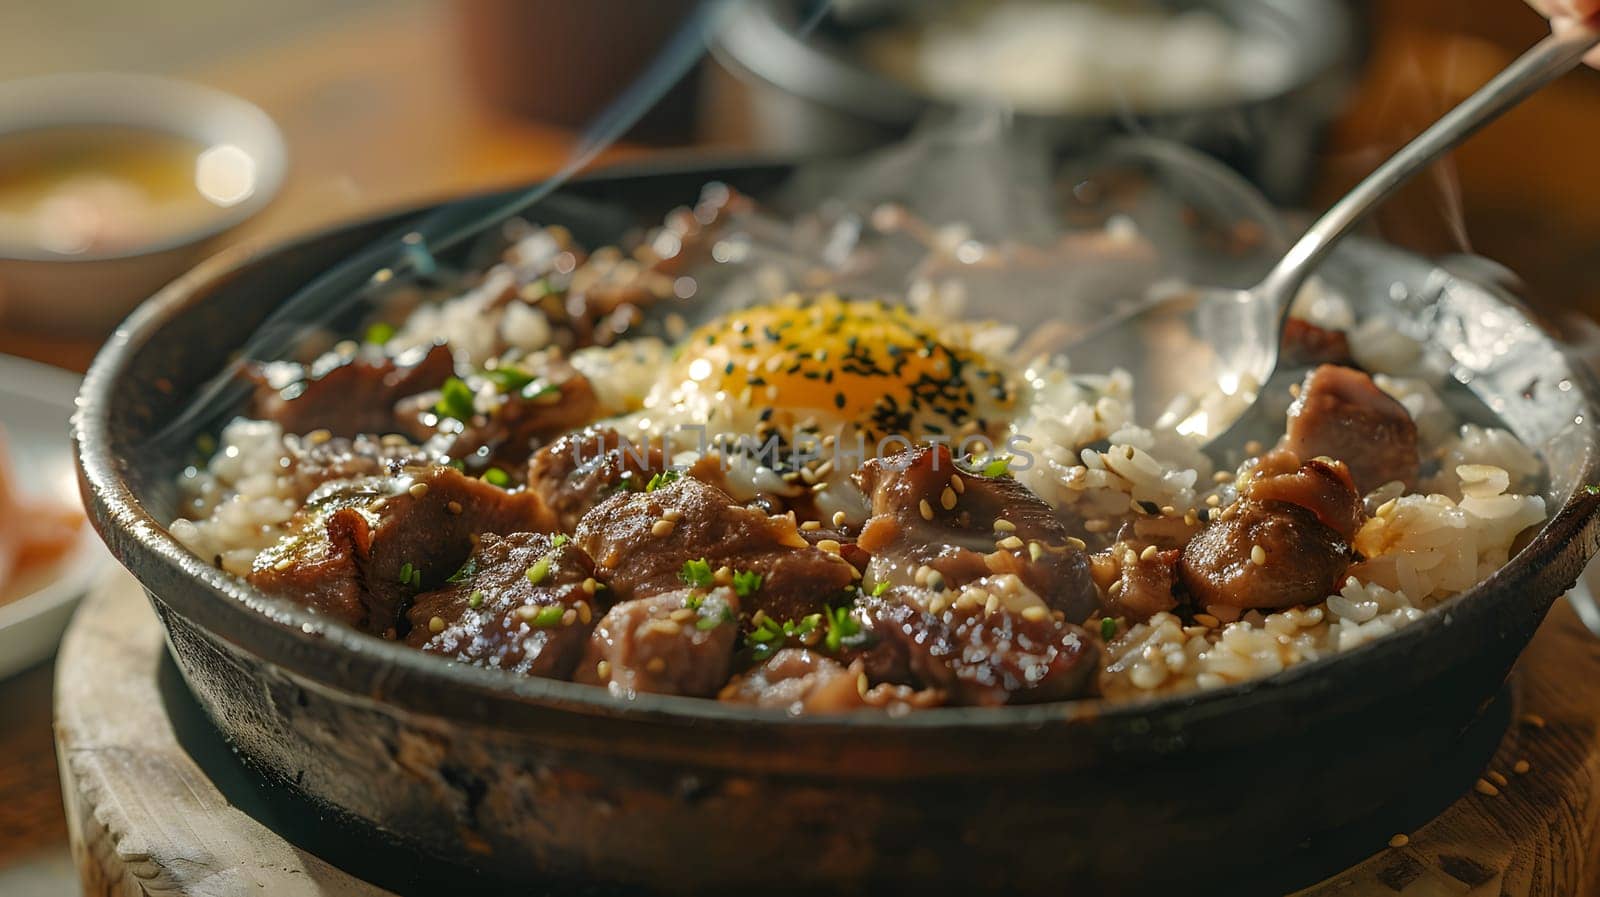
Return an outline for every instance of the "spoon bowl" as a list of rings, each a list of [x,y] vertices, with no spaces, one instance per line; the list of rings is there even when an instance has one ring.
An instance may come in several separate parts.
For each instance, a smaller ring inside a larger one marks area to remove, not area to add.
[[[1434,160],[1576,65],[1600,42],[1599,17],[1548,36],[1383,163],[1308,228],[1258,284],[1246,290],[1199,286],[1158,292],[1087,331],[1066,350],[1075,370],[1124,370],[1133,376],[1136,420],[1143,425],[1173,429],[1210,447],[1212,454],[1232,448],[1218,437],[1239,429],[1235,425],[1253,411],[1265,385],[1277,371],[1282,333],[1292,302],[1306,280],[1342,238],[1373,209]]]

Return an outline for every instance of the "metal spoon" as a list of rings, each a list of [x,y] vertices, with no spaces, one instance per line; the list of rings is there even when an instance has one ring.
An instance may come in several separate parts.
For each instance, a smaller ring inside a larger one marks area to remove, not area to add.
[[[1152,298],[1091,330],[1065,349],[1075,371],[1107,371],[1120,367],[1134,376],[1138,419],[1142,424],[1175,427],[1220,449],[1234,441],[1223,436],[1244,420],[1277,367],[1281,336],[1291,303],[1306,279],[1364,216],[1432,161],[1559,76],[1575,68],[1586,53],[1600,43],[1600,18],[1545,38],[1377,168],[1316,221],[1257,285],[1247,290],[1201,287]],[[1233,401],[1198,403],[1200,395],[1219,391]]]

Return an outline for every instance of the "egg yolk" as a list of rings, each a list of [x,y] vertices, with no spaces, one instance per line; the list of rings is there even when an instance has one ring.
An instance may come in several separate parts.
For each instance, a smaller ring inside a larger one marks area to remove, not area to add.
[[[684,339],[671,376],[685,408],[699,404],[712,409],[730,403],[754,413],[761,422],[802,425],[809,421],[852,425],[870,437],[986,433],[1016,402],[1008,379],[979,352],[946,338],[910,309],[877,301],[851,301],[828,295],[805,301],[796,296],[779,303],[746,309],[704,324]]]

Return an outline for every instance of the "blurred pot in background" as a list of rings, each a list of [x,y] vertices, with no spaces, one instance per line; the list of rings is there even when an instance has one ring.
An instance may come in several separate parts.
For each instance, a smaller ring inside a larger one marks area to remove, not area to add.
[[[1281,203],[1297,199],[1308,183],[1316,144],[1355,76],[1358,60],[1355,13],[1341,0],[1172,0],[1140,3],[1028,0],[909,2],[902,0],[838,0],[820,14],[816,3],[796,0],[749,0],[717,37],[705,83],[701,137],[710,141],[769,150],[830,152],[864,148],[899,138],[917,121],[967,104],[992,104],[1013,110],[1015,128],[1042,133],[1064,152],[1080,151],[1113,133],[1147,134],[1182,141],[1226,161]]]
[[[578,129],[590,123],[608,103],[630,85],[698,3],[693,0],[455,0],[454,16],[470,83],[490,105],[510,113]],[[628,138],[652,142],[685,142],[694,132],[694,107],[698,69],[669,91],[628,133]]]

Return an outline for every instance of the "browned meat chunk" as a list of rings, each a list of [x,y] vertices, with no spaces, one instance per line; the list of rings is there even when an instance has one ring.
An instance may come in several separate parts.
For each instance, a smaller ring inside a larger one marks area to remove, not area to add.
[[[709,592],[687,589],[622,602],[612,607],[597,624],[587,644],[573,680],[580,682],[606,685],[613,694],[629,698],[642,692],[707,697],[714,696],[728,679],[738,627],[739,598],[731,588],[717,588]]]
[[[593,427],[561,437],[536,453],[529,462],[527,478],[528,490],[542,501],[564,531],[572,531],[583,516],[604,498],[618,490],[640,491],[647,487],[653,475],[662,473],[666,467],[660,446],[625,444],[615,430],[602,426]]]
[[[840,713],[863,709],[879,710],[895,715],[942,705],[945,701],[945,693],[936,689],[922,689],[884,681],[868,687],[863,662],[857,659],[847,667],[827,656],[805,648],[783,648],[762,664],[733,679],[719,694],[719,700],[785,710],[791,715]]]
[[[1290,472],[1253,478],[1246,489],[1247,498],[1257,502],[1283,502],[1297,505],[1311,511],[1320,522],[1347,540],[1353,538],[1365,518],[1364,508],[1350,471],[1344,463],[1313,458]]]
[[[1366,373],[1350,368],[1324,364],[1309,373],[1289,411],[1285,447],[1303,459],[1325,456],[1347,463],[1358,489],[1364,494],[1392,480],[1414,486],[1419,470],[1418,437],[1415,424],[1402,404],[1378,388]]]
[[[938,572],[946,586],[957,586],[991,574],[1013,573],[1070,619],[1084,619],[1096,606],[1096,595],[1081,542],[1071,538],[1048,505],[1009,475],[981,476],[958,468],[946,446],[938,445],[867,461],[854,476],[857,484],[871,501],[872,516],[863,527],[857,545],[872,557],[868,572],[870,581],[901,585],[920,584],[918,571],[925,566]]]
[[[1342,331],[1323,328],[1297,317],[1290,317],[1285,322],[1281,345],[1281,363],[1287,366],[1298,367],[1323,364],[1353,365],[1347,335]]]
[[[1095,553],[1091,562],[1094,578],[1106,594],[1100,605],[1105,614],[1135,622],[1144,621],[1157,613],[1174,609],[1179,603],[1175,591],[1178,581],[1176,567],[1183,552],[1176,548],[1161,550],[1151,546],[1140,547],[1119,542],[1104,551]]]
[[[1261,476],[1250,483],[1245,496],[1199,533],[1184,549],[1178,571],[1184,585],[1198,605],[1270,609],[1317,602],[1334,592],[1353,559],[1348,537],[1359,524],[1360,503],[1345,467],[1314,459],[1292,473]]]
[[[376,437],[364,434],[351,439],[318,434],[299,440],[289,440],[293,476],[297,492],[304,497],[325,483],[373,476],[396,475],[405,467],[442,463],[442,459],[398,436]]]
[[[402,613],[414,594],[439,587],[468,558],[476,534],[550,530],[553,523],[527,493],[510,493],[446,467],[408,468],[403,476],[372,478],[335,483],[311,495],[293,531],[258,556],[248,580],[264,591],[306,604],[379,636],[398,630]]]
[[[690,477],[683,477],[650,491],[615,493],[585,515],[576,528],[575,541],[595,559],[599,576],[622,601],[680,588],[685,562],[705,560],[710,569],[759,574],[759,586],[744,596],[743,606],[750,612],[761,610],[777,620],[795,619],[819,611],[854,582],[857,572],[840,555],[812,547],[800,536],[793,521],[783,516],[772,516],[741,506],[719,489]]]
[[[462,662],[531,676],[569,679],[581,657],[595,621],[604,609],[596,607],[596,591],[590,559],[563,536],[520,533],[502,538],[486,533],[471,556],[443,588],[419,595],[407,614],[411,627],[406,642],[426,652],[440,654]]]
[[[863,696],[864,675],[858,664],[849,669],[832,659],[804,648],[783,648],[763,663],[731,681],[719,694],[720,700],[786,710],[792,715],[847,712],[867,706]]]
[[[927,610],[926,597],[904,587],[889,589],[882,597],[863,599],[855,612],[872,643],[861,659],[870,677],[898,681],[907,676],[913,684],[940,689],[956,704],[987,705],[1034,703],[1082,697],[1093,692],[1099,652],[1085,631],[1048,613],[1019,612],[1003,607],[990,609],[980,604],[958,603],[937,613]]]
[[[400,399],[436,388],[453,374],[453,361],[449,347],[438,345],[392,357],[371,348],[352,353],[331,353],[307,366],[278,363],[260,366],[249,375],[257,382],[250,416],[278,422],[288,432],[300,434],[325,429],[335,436],[354,437],[363,433],[391,433],[399,430],[395,409]]]
[[[421,441],[445,433],[449,455],[464,462],[469,472],[479,473],[496,466],[516,481],[524,474],[528,454],[558,435],[590,423],[598,413],[599,402],[588,380],[562,360],[545,364],[536,375],[511,366],[446,383],[443,389],[420,393],[401,403],[397,411],[409,435]],[[486,413],[475,410],[473,397],[479,389],[492,389],[498,400],[493,410]]]

